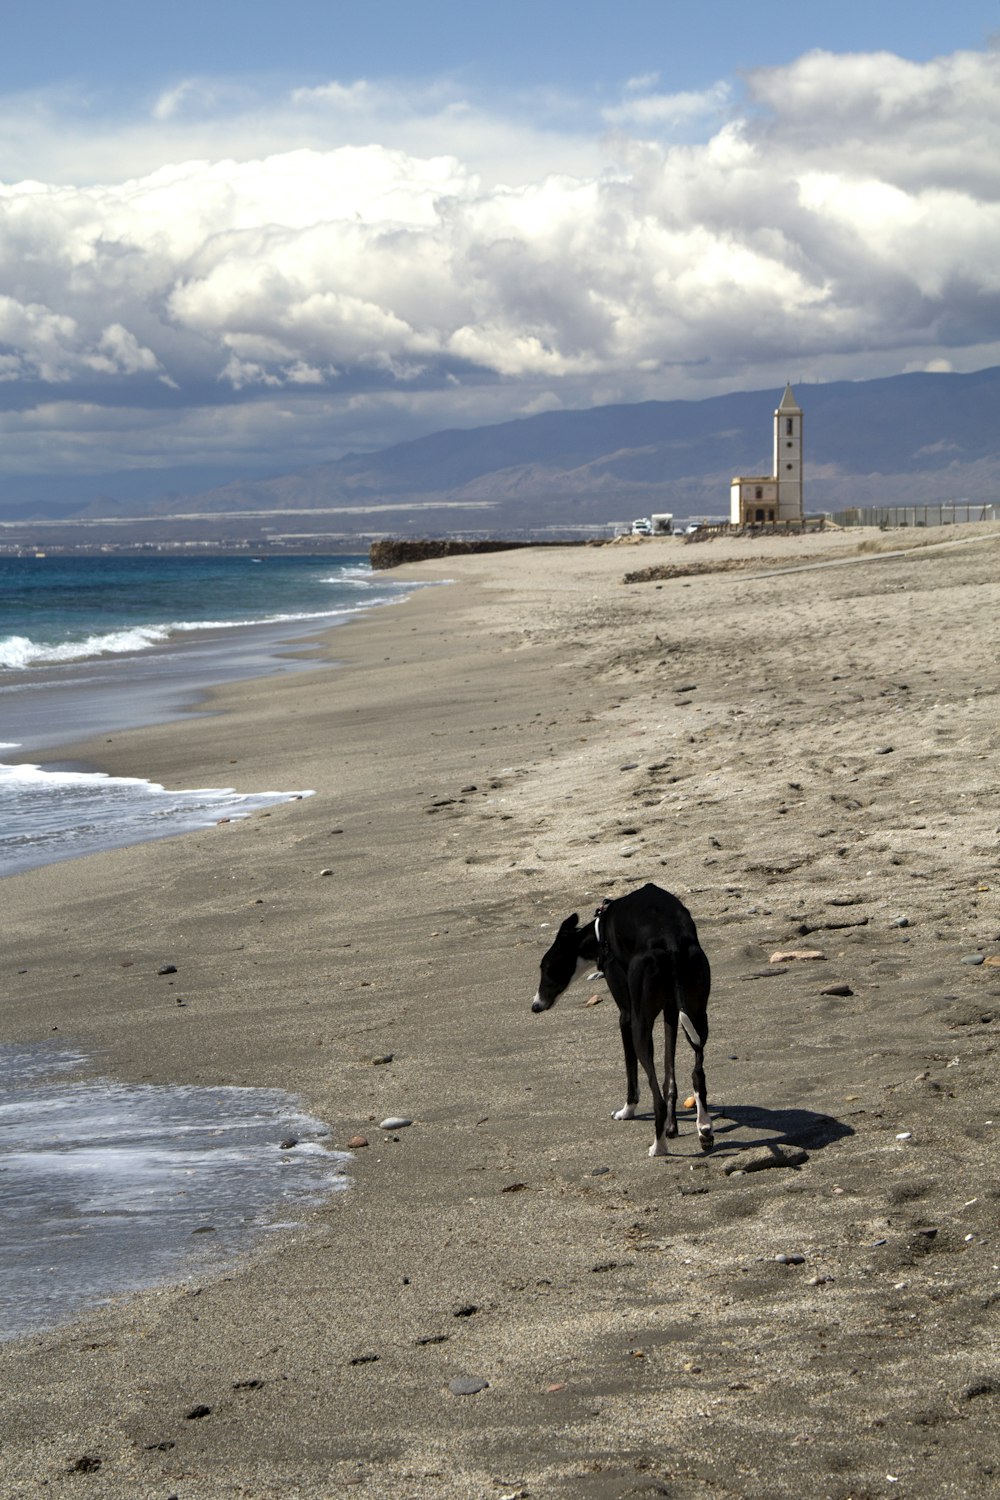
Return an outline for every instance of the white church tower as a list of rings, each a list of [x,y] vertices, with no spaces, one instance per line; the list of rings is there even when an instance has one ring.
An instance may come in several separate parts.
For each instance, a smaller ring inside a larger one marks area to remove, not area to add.
[[[731,483],[730,523],[735,526],[780,525],[797,526],[803,524],[803,415],[789,383],[774,414],[773,471],[771,475],[735,476]]]
[[[803,414],[788,383],[774,417],[774,448],[773,465],[778,491],[778,523],[802,524],[803,516],[802,432]]]

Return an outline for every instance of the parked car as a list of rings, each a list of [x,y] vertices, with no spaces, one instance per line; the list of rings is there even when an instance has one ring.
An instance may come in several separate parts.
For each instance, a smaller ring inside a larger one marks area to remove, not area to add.
[[[649,518],[637,518],[632,522],[631,532],[633,536],[652,536],[652,526]]]

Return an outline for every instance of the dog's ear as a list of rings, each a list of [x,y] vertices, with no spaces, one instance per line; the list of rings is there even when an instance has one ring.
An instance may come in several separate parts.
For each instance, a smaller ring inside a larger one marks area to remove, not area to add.
[[[560,936],[575,932],[578,926],[578,913],[573,913],[562,922],[559,929]]]

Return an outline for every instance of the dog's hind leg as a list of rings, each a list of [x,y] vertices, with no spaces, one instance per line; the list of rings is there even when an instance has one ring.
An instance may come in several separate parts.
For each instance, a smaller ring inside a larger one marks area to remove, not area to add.
[[[648,1079],[653,1098],[654,1114],[654,1141],[649,1150],[649,1156],[660,1156],[669,1154],[666,1142],[667,1105],[656,1077],[652,1027],[644,1016],[636,1015],[633,1022],[633,1038],[638,1060],[642,1065]]]
[[[653,1029],[656,1017],[661,1007],[659,1001],[662,994],[659,977],[653,962],[639,960],[630,967],[629,986],[632,1003],[632,1037],[637,1057],[647,1077],[653,1098],[654,1112],[654,1142],[648,1151],[651,1156],[667,1155],[668,1115],[668,1103],[661,1091],[656,1073],[654,1052]],[[673,1037],[667,1023],[671,1057]],[[672,1077],[672,1068],[667,1080],[668,1092]]]
[[[714,1132],[707,1102],[707,1089],[703,1063],[704,1049],[708,1034],[707,1017],[702,1013],[700,1028],[688,1013],[681,1011],[681,1023],[694,1053],[694,1064],[692,1080],[697,1110],[697,1131],[700,1145],[703,1151],[711,1151],[714,1145]]]
[[[634,1117],[639,1097],[637,1058],[633,1038],[627,976],[618,961],[609,957],[605,964],[604,978],[618,1006],[620,1031],[623,1048],[626,1074],[626,1103],[622,1108],[613,1112],[612,1118],[618,1120],[630,1120]]]
[[[675,1061],[677,1030],[677,1016],[669,1004],[664,1007],[663,1015],[665,1031],[664,1072],[664,1089],[666,1108],[665,1134],[669,1137],[675,1137],[678,1133],[676,1114],[677,1097],[678,1093],[676,1080]]]

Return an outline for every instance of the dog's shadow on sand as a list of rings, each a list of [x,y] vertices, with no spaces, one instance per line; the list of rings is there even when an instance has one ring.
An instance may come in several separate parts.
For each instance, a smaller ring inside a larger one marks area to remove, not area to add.
[[[792,1146],[816,1151],[854,1134],[853,1128],[835,1117],[802,1108],[768,1109],[764,1107],[727,1105],[717,1113],[713,1112],[713,1125],[716,1141],[714,1154],[774,1146]],[[749,1132],[751,1139],[729,1140],[724,1138],[736,1131]]]

